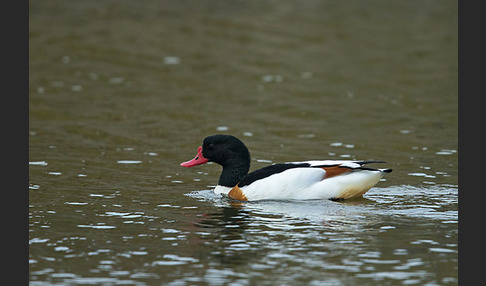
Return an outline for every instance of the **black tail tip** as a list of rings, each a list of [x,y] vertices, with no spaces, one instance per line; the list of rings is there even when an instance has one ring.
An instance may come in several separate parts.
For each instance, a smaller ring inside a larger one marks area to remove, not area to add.
[[[379,170],[382,171],[384,173],[390,173],[394,170],[390,169],[383,169]]]

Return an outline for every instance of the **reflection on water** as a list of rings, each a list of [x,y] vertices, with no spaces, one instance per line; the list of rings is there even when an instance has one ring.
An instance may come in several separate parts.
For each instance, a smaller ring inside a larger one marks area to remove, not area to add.
[[[434,253],[447,254],[442,258],[457,260],[457,230],[448,230],[445,236],[438,239],[436,235],[443,231],[441,225],[457,224],[457,188],[419,188],[407,186],[394,187],[372,189],[367,197],[343,202],[323,201],[276,201],[248,202],[236,205],[233,201],[220,197],[209,190],[189,193],[188,196],[208,202],[221,208],[221,212],[206,214],[197,226],[206,230],[206,238],[220,243],[216,251],[211,252],[215,259],[219,259],[226,265],[236,264],[249,272],[272,269],[272,280],[282,283],[301,280],[310,283],[319,283],[325,280],[309,280],[308,276],[321,277],[338,273],[358,273],[356,277],[368,279],[372,281],[399,280],[404,284],[422,284],[436,274],[424,270],[424,265],[430,263],[428,256]],[[278,269],[283,265],[304,267],[308,271],[283,279],[278,276]],[[444,281],[456,281],[453,277],[444,277]],[[385,241],[394,241],[394,244],[381,244]],[[417,237],[417,231],[423,235]],[[414,232],[408,234],[412,227]]]
[[[31,285],[389,285],[457,285],[458,228],[457,115],[457,1],[346,1],[265,2],[213,1],[140,2],[124,1],[29,1],[29,276]],[[184,170],[178,164],[191,156],[204,137],[217,133],[232,134],[242,139],[252,152],[252,170],[274,163],[308,160],[337,159],[385,160],[394,171],[361,198],[347,201],[268,201],[239,203],[216,195],[209,189],[217,183],[221,168],[216,163]]]
[[[428,187],[395,186],[370,189],[365,198],[339,202],[325,201],[268,201],[239,203],[215,194],[210,190],[187,192],[185,205],[163,204],[137,199],[126,202],[123,197],[130,194],[118,193],[120,200],[110,206],[104,204],[112,197],[93,194],[86,195],[85,201],[65,203],[76,215],[68,222],[56,215],[56,211],[36,211],[36,206],[31,206],[31,237],[29,241],[31,253],[37,253],[29,261],[32,268],[43,264],[43,268],[31,271],[31,279],[79,284],[103,283],[143,285],[155,280],[186,284],[206,282],[212,285],[234,283],[251,284],[266,276],[264,284],[306,283],[315,284],[335,282],[346,283],[375,283],[379,281],[399,281],[404,284],[422,284],[440,278],[441,283],[454,283],[458,280],[454,274],[457,269],[451,262],[457,263],[457,187]],[[60,261],[69,262],[61,271],[57,265]],[[81,268],[70,269],[69,263]],[[53,235],[56,229],[65,231]],[[94,208],[89,205],[101,204]]]
[[[99,262],[97,267],[88,270],[88,277],[72,273],[58,272],[55,267],[31,272],[32,278],[82,284],[91,283],[139,283],[151,280],[178,276],[163,267],[187,267],[182,278],[172,280],[180,283],[207,282],[211,284],[252,283],[264,276],[270,276],[268,281],[281,284],[296,282],[318,284],[325,281],[346,281],[345,277],[354,282],[399,281],[404,284],[423,284],[435,277],[440,277],[443,283],[456,282],[455,276],[451,275],[449,263],[457,260],[457,228],[457,214],[457,188],[445,187],[426,187],[396,186],[370,190],[366,198],[340,202],[326,201],[268,201],[239,203],[215,194],[210,190],[190,192],[185,196],[200,202],[199,206],[145,203],[151,212],[129,211],[122,205],[114,205],[116,210],[96,212],[96,219],[88,225],[73,221],[71,235],[55,238],[31,237],[29,243],[32,250],[53,249],[54,256],[40,256],[29,261],[32,265],[63,260],[73,262],[82,258]],[[52,213],[33,212],[31,217],[41,217],[54,224],[58,223]],[[80,214],[90,202],[66,202]],[[127,261],[143,262],[134,268],[127,268]],[[79,251],[88,245],[92,245],[87,252]],[[188,244],[198,247],[188,249]],[[181,215],[191,219],[180,219]]]

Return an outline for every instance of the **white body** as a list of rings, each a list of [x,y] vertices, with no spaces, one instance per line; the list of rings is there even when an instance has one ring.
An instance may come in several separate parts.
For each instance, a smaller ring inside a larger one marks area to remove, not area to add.
[[[385,173],[383,170],[367,170],[359,169],[360,165],[351,161],[336,161],[329,160],[325,161],[316,161],[298,162],[301,163],[308,163],[312,166],[332,165],[336,164],[354,169],[357,169],[346,173],[328,178],[326,178],[326,172],[323,168],[302,167],[289,169],[256,181],[249,185],[240,187],[244,195],[249,201],[271,199],[291,200],[336,199],[343,198],[343,199],[360,196],[378,183]],[[217,194],[228,194],[231,189],[228,187],[218,186],[213,190]]]

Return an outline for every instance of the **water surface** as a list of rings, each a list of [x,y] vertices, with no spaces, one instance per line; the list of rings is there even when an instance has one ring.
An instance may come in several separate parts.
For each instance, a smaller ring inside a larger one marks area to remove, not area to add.
[[[146,1],[142,4],[129,1],[30,2],[29,13],[29,276],[31,285],[228,285],[425,285],[457,285],[458,254],[457,89],[457,1],[372,1],[362,2],[307,1],[297,4],[291,1],[265,2]],[[345,201],[268,201],[241,203],[214,195],[210,189],[217,183],[220,167],[213,163],[185,170],[178,164],[193,157],[203,138],[216,133],[232,134],[244,140],[252,155],[252,170],[272,163],[318,159],[385,160],[393,171],[360,199]]]

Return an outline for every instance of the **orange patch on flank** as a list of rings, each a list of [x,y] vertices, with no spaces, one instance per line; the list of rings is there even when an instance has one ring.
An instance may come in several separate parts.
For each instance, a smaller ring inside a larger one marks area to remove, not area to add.
[[[358,197],[360,197],[370,189],[371,187],[367,188],[350,188],[343,191],[340,194],[336,199],[348,199]]]
[[[241,201],[246,201],[248,200],[246,196],[244,195],[242,190],[236,184],[236,186],[232,188],[228,194],[228,196],[234,199]]]
[[[325,179],[339,175],[349,172],[353,169],[349,168],[336,166],[332,166],[334,167],[323,167],[323,168],[326,172],[324,179]]]

